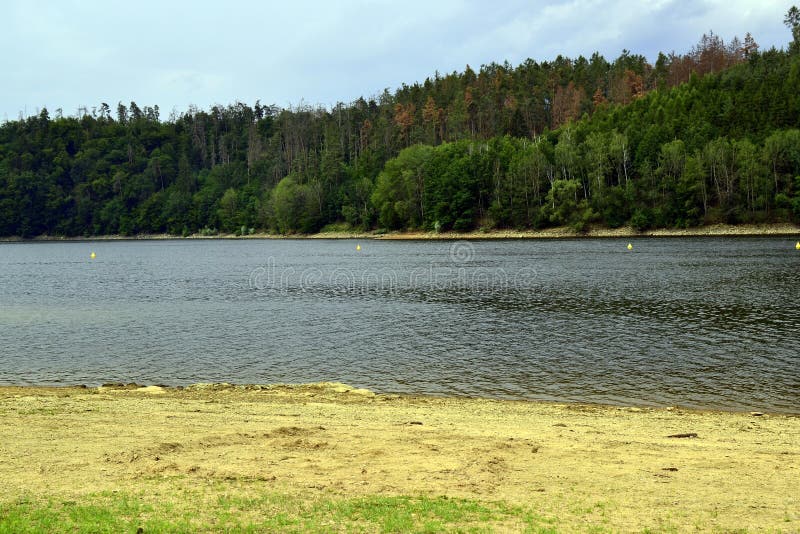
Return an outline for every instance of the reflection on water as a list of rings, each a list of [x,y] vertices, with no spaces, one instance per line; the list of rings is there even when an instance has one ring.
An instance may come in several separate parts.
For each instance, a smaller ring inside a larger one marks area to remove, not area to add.
[[[630,253],[620,240],[505,241],[501,242],[363,242],[359,252],[354,241],[182,241],[0,244],[0,326],[3,332],[0,384],[100,383],[110,381],[181,384],[204,381],[259,383],[337,380],[381,391],[598,402],[800,412],[800,358],[797,346],[800,259],[790,239],[639,239]]]

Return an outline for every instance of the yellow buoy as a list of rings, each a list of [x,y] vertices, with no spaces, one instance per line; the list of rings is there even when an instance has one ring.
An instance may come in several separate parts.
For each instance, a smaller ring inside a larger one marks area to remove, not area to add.
[[[96,256],[95,252],[91,252],[90,257],[93,261],[96,257]]]
[[[800,242],[799,240],[796,244],[796,250],[800,250]]]
[[[630,242],[627,246],[628,251],[633,249],[633,246]]]
[[[361,247],[359,243],[356,247],[356,250],[359,251],[361,250]]]

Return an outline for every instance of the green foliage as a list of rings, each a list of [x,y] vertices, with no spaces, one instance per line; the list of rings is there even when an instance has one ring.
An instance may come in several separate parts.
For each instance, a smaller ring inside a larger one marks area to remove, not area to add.
[[[378,176],[375,188],[371,199],[378,212],[378,221],[381,226],[390,229],[399,229],[420,227],[424,218],[424,194],[429,162],[434,151],[433,147],[422,145],[415,145],[401,151],[397,158],[388,161],[383,170]]]
[[[631,216],[630,223],[631,227],[640,232],[644,231],[652,227],[652,215],[649,209],[639,209]]]
[[[300,184],[292,174],[281,180],[272,192],[271,200],[274,228],[280,233],[284,234],[298,232],[308,233],[318,229],[321,206],[318,188],[308,184]]]
[[[596,214],[592,210],[587,199],[580,195],[581,184],[577,180],[571,179],[565,180],[555,180],[546,197],[548,205],[550,221],[555,224],[570,226],[575,232],[584,232],[592,220],[596,218]]]

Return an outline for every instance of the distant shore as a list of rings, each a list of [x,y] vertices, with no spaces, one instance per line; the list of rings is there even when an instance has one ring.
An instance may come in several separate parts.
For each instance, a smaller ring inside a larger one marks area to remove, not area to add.
[[[423,232],[406,232],[387,234],[376,237],[382,239],[410,240],[419,239],[459,239],[470,240],[493,239],[544,239],[597,238],[672,237],[714,236],[776,236],[785,235],[789,236],[800,235],[800,226],[787,223],[783,224],[747,225],[713,225],[681,229],[656,229],[639,232],[631,227],[609,228],[600,227],[591,229],[584,233],[577,233],[567,227],[558,227],[539,230],[522,231],[508,230],[495,230],[484,232],[468,232],[464,233],[452,232],[445,233]]]
[[[0,499],[0,531],[5,512],[19,518],[15,526],[33,525],[45,513],[73,522],[76,510],[99,510],[109,517],[131,517],[120,529],[134,531],[140,522],[147,530],[283,530],[327,530],[342,523],[350,530],[380,531],[367,515],[344,512],[367,507],[387,513],[402,505],[424,520],[428,504],[448,510],[440,530],[469,530],[480,527],[501,531],[652,531],[782,531],[797,531],[800,525],[796,494],[800,448],[800,417],[765,413],[702,412],[678,408],[650,408],[377,394],[338,383],[298,385],[244,386],[201,384],[180,389],[155,386],[113,385],[97,388],[0,387],[1,479],[6,482]],[[279,513],[282,525],[261,524]],[[423,530],[423,524],[412,523],[402,530]],[[77,531],[92,525],[77,523]],[[475,515],[468,510],[492,511]]]
[[[185,236],[166,234],[144,234],[128,236],[116,235],[63,237],[43,235],[32,238],[6,237],[0,238],[0,242],[98,241],[153,240],[167,240],[182,239],[193,240],[216,239],[362,239],[385,240],[504,240],[529,239],[628,238],[655,237],[693,237],[704,236],[713,237],[736,236],[800,236],[800,226],[788,223],[778,224],[754,224],[732,225],[720,224],[680,229],[671,228],[653,229],[640,232],[631,227],[610,228],[598,227],[592,228],[583,233],[578,233],[567,227],[557,227],[538,230],[496,230],[465,232],[433,232],[415,231],[382,233],[372,232],[337,231],[308,234],[278,234],[258,233],[242,236],[231,234],[200,235],[196,234]]]

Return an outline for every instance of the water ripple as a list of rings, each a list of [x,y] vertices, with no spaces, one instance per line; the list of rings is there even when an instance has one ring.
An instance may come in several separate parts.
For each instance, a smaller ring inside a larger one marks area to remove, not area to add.
[[[358,253],[352,241],[277,241],[48,243],[0,245],[0,326],[5,334],[0,369],[0,384],[97,384],[110,381],[180,384],[202,381],[257,382],[292,382],[339,380],[381,391],[572,401],[800,412],[797,337],[800,257],[783,239],[642,239],[630,254],[619,240],[478,242],[454,251],[451,244],[424,242],[367,242]],[[88,261],[88,247],[97,252],[98,261]]]

